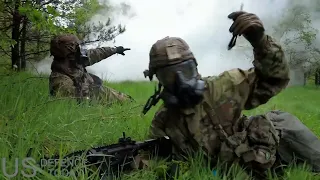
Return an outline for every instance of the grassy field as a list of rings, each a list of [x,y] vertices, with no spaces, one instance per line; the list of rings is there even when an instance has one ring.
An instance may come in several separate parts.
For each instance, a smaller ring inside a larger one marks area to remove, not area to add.
[[[131,82],[113,83],[108,85],[116,89],[129,94],[137,101],[123,105],[115,105],[110,107],[106,107],[95,105],[90,107],[86,106],[77,106],[76,103],[61,99],[51,99],[48,94],[48,78],[29,78],[33,76],[23,73],[19,74],[4,74],[0,75],[1,82],[0,107],[0,139],[1,147],[0,151],[1,157],[6,157],[8,161],[7,164],[8,171],[12,174],[13,170],[10,171],[10,164],[13,168],[15,158],[21,159],[27,156],[30,148],[34,149],[30,152],[31,157],[36,159],[42,154],[52,155],[55,153],[65,154],[77,150],[86,149],[90,147],[115,143],[124,131],[135,140],[143,140],[147,135],[150,122],[157,107],[153,107],[145,116],[141,115],[142,109],[149,96],[153,94],[155,83],[145,82]],[[272,109],[280,109],[294,114],[299,118],[320,137],[320,90],[312,86],[305,87],[298,87],[288,88],[268,103],[255,110],[245,112],[245,114],[251,115],[265,112]],[[189,160],[190,168],[180,179],[244,179],[245,174],[237,168],[232,168],[225,172],[218,170],[218,176],[212,175],[210,169],[200,166],[198,160]],[[147,170],[133,172],[128,175],[124,175],[123,178],[128,179],[154,179],[156,174],[165,166],[160,163]],[[283,177],[286,179],[294,180],[309,179],[320,179],[319,177],[312,176],[307,170],[300,167],[289,168]],[[47,174],[38,172],[34,179],[56,179]],[[94,179],[94,177],[88,177],[83,171],[83,179]],[[15,179],[23,178],[20,170]],[[6,179],[2,170],[0,173],[1,179]]]

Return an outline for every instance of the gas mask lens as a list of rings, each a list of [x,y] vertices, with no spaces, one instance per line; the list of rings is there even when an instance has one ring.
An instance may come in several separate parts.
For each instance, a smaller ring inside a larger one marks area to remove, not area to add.
[[[195,62],[192,60],[188,60],[188,61],[181,63],[165,67],[158,70],[157,70],[156,74],[157,78],[161,84],[165,87],[169,87],[173,86],[176,82],[177,78],[177,72],[178,72],[183,76],[186,81],[188,81],[194,78],[196,78],[197,74],[197,71]]]
[[[203,98],[203,93],[205,89],[205,85],[203,80],[197,78],[197,70],[195,62],[193,60],[189,60],[189,61],[159,69],[156,73],[157,77],[160,82],[164,87],[164,89],[162,92],[161,97],[164,101],[167,107],[173,106],[171,107],[187,108],[192,107],[199,103]]]

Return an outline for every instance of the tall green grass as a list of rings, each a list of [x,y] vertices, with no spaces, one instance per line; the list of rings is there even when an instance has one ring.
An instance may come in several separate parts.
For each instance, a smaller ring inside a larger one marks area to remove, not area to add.
[[[51,156],[57,153],[63,155],[73,151],[87,149],[90,147],[115,143],[124,131],[129,136],[136,140],[141,140],[145,139],[153,116],[160,104],[152,108],[144,117],[141,113],[143,107],[148,98],[153,94],[156,83],[152,82],[132,82],[128,81],[119,83],[105,83],[109,86],[120,91],[131,95],[137,101],[131,103],[109,106],[93,105],[89,106],[85,105],[79,106],[74,100],[58,99],[53,99],[49,96],[48,81],[47,77],[39,78],[26,73],[11,73],[1,75],[0,114],[0,156],[8,158],[7,167],[10,175],[14,172],[9,170],[14,166],[14,159],[30,156],[36,159],[43,155]],[[269,103],[251,111],[244,112],[249,115],[262,113],[272,109],[280,109],[294,114],[299,118],[320,137],[320,90],[313,86],[308,86],[304,87],[293,87],[287,89],[272,99]],[[218,170],[218,176],[213,176],[210,169],[205,167],[200,166],[200,160],[195,159],[191,159],[188,165],[188,170],[179,178],[186,179],[245,179],[246,174],[237,167],[232,168],[225,172]],[[164,163],[158,162],[150,169],[133,172],[122,177],[129,179],[154,179],[156,175],[166,167]],[[286,179],[313,179],[318,178],[299,166],[299,168],[288,169],[285,174]],[[57,179],[43,172],[38,172],[35,179]],[[83,179],[96,179],[96,177],[88,177],[88,174],[80,171]],[[23,175],[19,172],[15,179],[23,179]],[[6,179],[1,170],[0,175],[1,179]]]

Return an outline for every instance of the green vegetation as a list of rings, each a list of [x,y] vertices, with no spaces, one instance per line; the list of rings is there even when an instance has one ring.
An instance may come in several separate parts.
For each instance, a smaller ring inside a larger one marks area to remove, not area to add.
[[[149,96],[153,94],[155,83],[147,82],[134,82],[106,83],[110,86],[135,98],[136,102],[122,105],[115,105],[107,107],[95,104],[90,106],[86,105],[77,105],[74,100],[60,99],[53,99],[49,97],[47,77],[35,77],[23,71],[27,69],[27,62],[31,64],[38,62],[48,55],[50,39],[56,34],[67,33],[76,34],[83,43],[112,41],[120,34],[126,31],[122,25],[112,25],[110,17],[114,9],[107,0],[102,5],[96,0],[81,1],[77,0],[48,0],[44,1],[34,0],[7,0],[0,2],[0,56],[1,72],[13,69],[21,72],[0,75],[1,82],[0,107],[0,141],[1,145],[0,156],[8,158],[7,167],[9,174],[13,173],[15,157],[20,159],[30,156],[38,160],[42,155],[50,156],[57,154],[64,155],[70,152],[96,146],[115,143],[124,131],[135,140],[142,140],[146,138],[150,122],[160,103],[149,111],[144,117],[141,113],[142,109]],[[293,1],[275,27],[273,35],[284,45],[291,66],[295,68],[305,68],[306,77],[316,74],[313,84],[320,85],[320,74],[319,63],[320,51],[316,42],[318,32],[313,25],[313,14],[319,13],[319,3],[309,6]],[[319,88],[309,85],[302,87],[293,87],[287,89],[266,104],[254,110],[244,112],[248,115],[259,114],[272,109],[280,109],[294,114],[314,132],[320,137],[320,103]],[[237,167],[232,168],[225,172],[218,170],[219,177],[213,176],[210,169],[201,167],[201,159],[191,159],[188,167],[181,177],[185,179],[245,179],[246,174]],[[154,164],[150,169],[131,173],[122,177],[130,179],[154,179],[156,174],[160,175],[167,166],[162,162]],[[285,179],[318,179],[302,167],[292,167],[285,174]],[[109,21],[91,23],[93,18],[100,13]],[[43,172],[37,174],[38,179],[56,179]],[[95,179],[95,177],[89,177],[81,168],[82,179]],[[0,172],[1,179],[5,179],[2,168]],[[19,172],[16,180],[24,176]],[[129,4],[123,7],[130,8]]]
[[[51,99],[48,94],[48,79],[35,77],[25,73],[12,73],[0,75],[1,80],[0,85],[2,92],[0,95],[0,139],[1,147],[0,151],[1,157],[11,157],[7,164],[8,173],[12,174],[14,170],[10,170],[10,165],[14,166],[14,158],[25,158],[30,148],[32,149],[30,156],[36,159],[43,155],[52,155],[56,153],[63,155],[76,150],[86,149],[93,146],[105,145],[115,143],[122,134],[123,131],[136,140],[141,140],[145,139],[148,132],[148,127],[157,107],[153,107],[145,116],[141,116],[141,111],[149,96],[153,94],[155,83],[145,82],[131,82],[113,83],[108,85],[116,89],[129,94],[135,98],[137,102],[107,107],[97,105],[87,106],[86,105],[78,106],[75,102],[62,99]],[[266,105],[264,105],[255,110],[246,112],[246,114],[256,114],[265,112],[272,109],[280,109],[294,114],[299,118],[320,137],[320,102],[319,89],[313,86],[307,86],[305,87],[293,87],[287,89],[274,98]],[[182,175],[183,179],[244,179],[245,174],[236,167],[229,170],[224,177],[215,177],[208,168],[201,168],[199,160],[190,160],[188,171]],[[123,176],[124,178],[133,179],[154,179],[156,172],[160,174],[165,165],[162,163],[158,163],[150,169],[136,172]],[[309,179],[320,179],[300,167],[290,169],[285,173],[286,179],[294,180]],[[38,179],[50,179],[49,175],[37,173]],[[83,179],[98,179],[93,177],[88,177],[83,171]],[[24,177],[20,172],[16,179]],[[221,173],[218,168],[218,175],[224,176]],[[1,170],[1,179],[5,178]]]
[[[125,27],[120,24],[117,25],[113,24],[113,20],[109,16],[115,10],[108,1],[100,2],[96,0],[89,0],[85,1],[75,0],[45,0],[41,1],[37,0],[6,0],[0,2],[0,56],[1,54],[0,64],[6,66],[10,63],[11,68],[19,71],[23,71],[27,69],[27,64],[32,64],[41,60],[47,56],[49,52],[49,47],[51,38],[56,35],[68,33],[77,35],[83,45],[84,44],[100,41],[99,42],[113,41],[117,36],[126,31]],[[104,18],[99,20],[94,18],[99,14],[103,14]],[[126,8],[130,9],[129,4]],[[89,40],[88,34],[91,36]]]

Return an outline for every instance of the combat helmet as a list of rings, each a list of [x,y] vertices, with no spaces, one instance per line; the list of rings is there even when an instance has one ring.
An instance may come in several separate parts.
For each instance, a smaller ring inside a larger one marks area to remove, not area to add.
[[[153,77],[153,76],[156,72],[156,70],[163,67],[172,65],[180,63],[189,60],[194,60],[196,64],[197,65],[198,65],[196,59],[191,51],[189,46],[182,38],[178,37],[170,37],[168,36],[164,38],[159,40],[155,43],[153,44],[149,53],[149,69],[144,71],[145,78],[147,75],[151,81]]]
[[[182,63],[188,61],[193,60],[196,66],[198,65],[196,59],[191,51],[189,46],[182,38],[178,37],[170,37],[168,36],[159,40],[153,44],[149,53],[149,69],[143,72],[145,77],[148,76],[151,82],[153,77],[159,69],[169,66]],[[161,98],[161,94],[162,84],[158,82],[158,87],[155,88],[154,94],[149,98],[144,107],[142,113],[146,114],[152,106],[155,106]]]
[[[60,35],[56,36],[51,40],[50,47],[50,51],[51,55],[58,59],[63,58],[67,58],[69,54],[73,54],[77,52],[77,48],[79,47],[80,43],[80,41],[77,36],[70,34],[63,34],[65,35]]]

